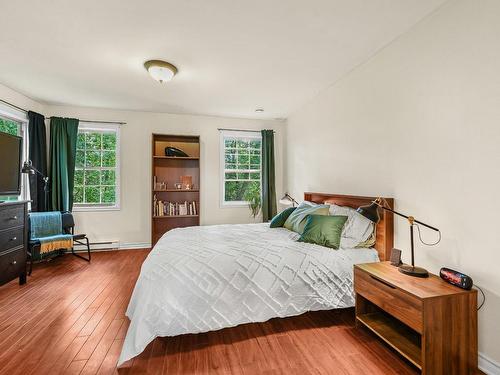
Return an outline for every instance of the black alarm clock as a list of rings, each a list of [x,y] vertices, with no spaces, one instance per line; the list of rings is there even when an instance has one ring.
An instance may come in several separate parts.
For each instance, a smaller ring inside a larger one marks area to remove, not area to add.
[[[463,289],[469,290],[473,287],[473,282],[472,278],[460,272],[444,267],[440,271],[440,277],[447,282]]]

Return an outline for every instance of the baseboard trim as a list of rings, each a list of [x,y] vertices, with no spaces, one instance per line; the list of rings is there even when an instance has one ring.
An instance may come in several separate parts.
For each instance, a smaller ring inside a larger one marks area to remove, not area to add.
[[[479,353],[478,364],[479,369],[482,371],[486,374],[491,375],[500,375],[500,363],[497,362],[482,353]]]
[[[128,243],[114,242],[108,242],[104,243],[90,243],[91,252],[111,251],[124,250],[130,250],[146,248],[151,248],[151,243],[147,242],[132,242]],[[86,246],[76,244],[75,248],[75,252],[87,252]]]

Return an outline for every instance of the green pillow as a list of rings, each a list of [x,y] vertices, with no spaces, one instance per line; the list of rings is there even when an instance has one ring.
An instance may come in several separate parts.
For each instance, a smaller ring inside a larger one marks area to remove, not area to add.
[[[303,232],[307,216],[310,215],[329,215],[329,205],[320,205],[314,204],[307,202],[302,202],[290,215],[285,222],[284,225],[285,228],[296,232],[300,234]]]
[[[270,228],[284,227],[283,226],[284,224],[287,219],[290,215],[296,208],[297,207],[290,207],[279,213],[274,217],[273,218],[270,223]]]
[[[311,243],[335,249],[339,249],[342,230],[347,220],[348,216],[334,216],[310,215],[308,217],[302,234],[298,241],[301,242]]]

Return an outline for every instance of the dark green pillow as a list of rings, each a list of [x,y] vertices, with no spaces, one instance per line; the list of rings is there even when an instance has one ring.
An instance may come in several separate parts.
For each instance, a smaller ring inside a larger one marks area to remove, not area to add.
[[[336,216],[314,215],[309,215],[307,218],[303,233],[302,234],[298,241],[316,244],[335,249],[339,249],[341,237],[342,230],[347,220],[348,216]]]
[[[284,224],[289,216],[296,208],[297,207],[290,207],[279,213],[275,216],[273,218],[270,223],[270,227],[272,228],[283,227]]]

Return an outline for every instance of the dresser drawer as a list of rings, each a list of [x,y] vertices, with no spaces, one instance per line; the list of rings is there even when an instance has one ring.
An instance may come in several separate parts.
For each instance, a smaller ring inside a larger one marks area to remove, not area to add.
[[[18,226],[24,225],[24,205],[14,205],[10,206],[3,207],[0,211],[0,230],[7,229]]]
[[[370,301],[418,332],[422,333],[423,329],[422,304],[421,300],[411,295],[400,290],[396,287],[389,284],[355,267],[354,271],[355,283],[355,291]]]
[[[26,253],[24,247],[4,254],[0,256],[0,284],[2,284],[13,279],[17,278],[22,272],[24,267],[26,267],[25,263],[26,261]]]
[[[23,244],[24,237],[24,227],[19,227],[17,228],[0,231],[0,254],[8,250],[19,246]]]

